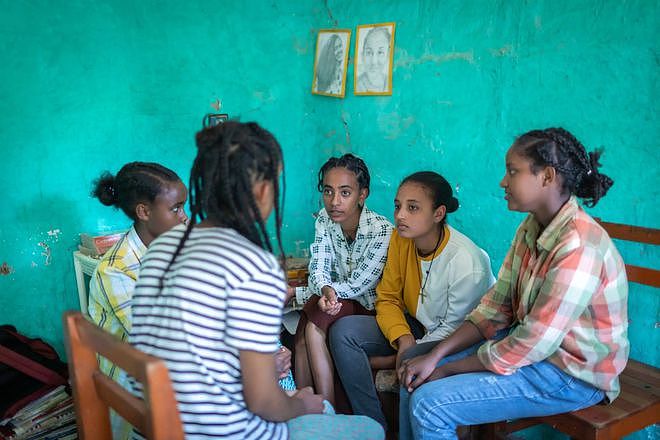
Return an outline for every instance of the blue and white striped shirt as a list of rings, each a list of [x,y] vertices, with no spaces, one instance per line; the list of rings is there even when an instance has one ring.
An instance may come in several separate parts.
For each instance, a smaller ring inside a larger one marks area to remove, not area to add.
[[[169,272],[164,272],[186,227],[181,225],[162,235],[152,243],[144,259],[133,300],[133,326],[129,341],[139,349],[166,361],[176,396],[186,439],[230,438],[235,439],[285,439],[289,436],[286,424],[267,421],[249,411],[244,400],[239,357],[239,349],[271,354],[277,350],[282,308],[286,287],[283,273],[275,257],[252,243],[232,229],[220,228],[194,228]],[[163,289],[158,288],[164,274]]]

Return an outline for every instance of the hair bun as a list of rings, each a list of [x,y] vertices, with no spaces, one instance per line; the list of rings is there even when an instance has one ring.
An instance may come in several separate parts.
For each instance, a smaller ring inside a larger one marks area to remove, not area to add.
[[[447,200],[446,207],[446,211],[447,213],[451,213],[455,212],[458,208],[459,207],[459,203],[457,199],[453,196],[452,196]]]
[[[116,206],[118,203],[118,197],[115,182],[115,177],[108,172],[104,172],[99,178],[94,181],[91,195],[99,199],[101,203],[107,206]]]

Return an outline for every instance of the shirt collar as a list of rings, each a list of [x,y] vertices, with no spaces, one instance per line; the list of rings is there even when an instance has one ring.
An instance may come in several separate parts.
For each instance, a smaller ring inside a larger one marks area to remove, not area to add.
[[[127,233],[127,237],[129,241],[131,246],[137,251],[139,255],[145,255],[147,248],[140,238],[134,226],[132,226]]]
[[[359,220],[358,227],[356,234],[356,240],[359,236],[357,235],[364,236],[366,232],[369,225],[369,219],[371,215],[371,211],[369,211],[365,203],[362,209]]]
[[[533,215],[529,215],[526,227],[525,240],[528,247],[531,248],[537,246],[547,251],[551,250],[555,245],[565,225],[573,219],[580,208],[575,197],[571,196],[567,202],[562,207],[544,230],[539,234],[541,227],[540,223],[535,219]]]
[[[369,227],[369,220],[372,215],[371,211],[367,209],[366,204],[365,204],[362,209],[359,220],[354,242],[360,238],[365,238]],[[328,216],[328,220],[332,226],[331,227],[339,239],[346,241],[343,232],[339,223],[332,222]],[[327,216],[327,210],[326,213]]]
[[[433,253],[425,257],[422,257],[417,254],[419,259],[425,261],[429,261],[433,260],[441,254],[445,248],[450,238],[451,231],[449,226],[445,223],[443,226],[444,233],[441,241],[439,242],[437,247]]]

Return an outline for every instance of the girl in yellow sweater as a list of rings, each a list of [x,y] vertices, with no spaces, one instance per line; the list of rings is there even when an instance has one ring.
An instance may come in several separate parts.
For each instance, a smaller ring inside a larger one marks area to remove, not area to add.
[[[399,187],[394,203],[394,216],[396,228],[392,235],[382,279],[377,287],[376,316],[352,316],[340,319],[330,331],[330,340],[334,361],[355,414],[368,415],[385,426],[385,421],[371,376],[368,356],[391,356],[398,366],[402,353],[419,344],[415,350],[431,349],[460,325],[494,281],[488,255],[467,237],[446,223],[446,214],[458,210],[458,203],[448,182],[436,172],[425,171],[413,174],[404,179]]]

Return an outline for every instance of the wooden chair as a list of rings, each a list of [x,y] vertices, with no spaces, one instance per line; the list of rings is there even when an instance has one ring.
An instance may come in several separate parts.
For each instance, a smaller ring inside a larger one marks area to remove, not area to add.
[[[183,440],[184,436],[174,394],[165,363],[161,360],[146,354],[106,332],[87,320],[80,312],[65,312],[63,318],[70,377],[72,383],[79,437],[84,440],[112,440],[109,412],[109,407],[114,410],[150,440]],[[97,353],[108,359],[124,370],[143,385],[144,400],[136,397],[98,369]]]
[[[620,376],[621,394],[611,405],[597,405],[574,412],[551,416],[496,423],[482,426],[482,438],[505,438],[509,434],[540,423],[544,423],[576,439],[591,440],[616,439],[640,430],[650,425],[660,423],[660,369],[631,359]],[[606,222],[596,219],[612,238],[645,244],[660,245],[660,230]],[[660,288],[660,270],[640,267],[626,264],[626,271],[629,281]],[[657,346],[649,349],[657,350]]]

